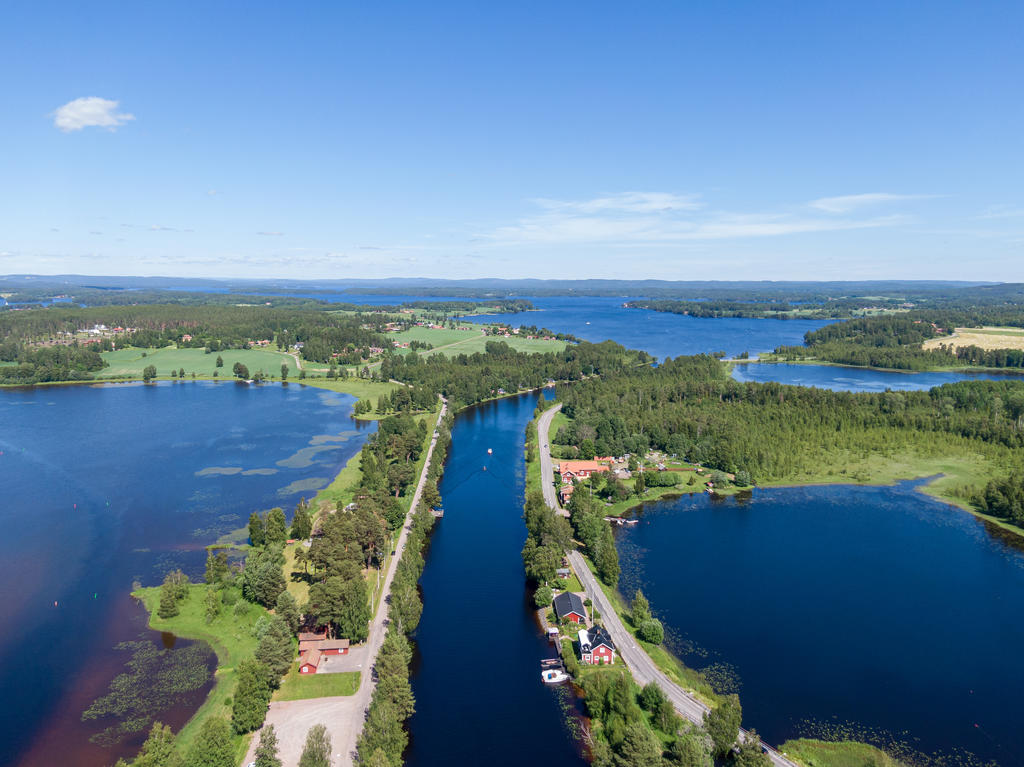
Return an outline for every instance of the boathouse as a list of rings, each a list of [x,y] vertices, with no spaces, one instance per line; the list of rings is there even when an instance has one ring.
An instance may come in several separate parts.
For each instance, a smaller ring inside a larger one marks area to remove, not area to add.
[[[615,656],[615,648],[610,636],[604,627],[597,625],[589,629],[581,629],[578,635],[580,645],[581,661],[586,664],[593,665],[609,665],[614,664]]]
[[[555,597],[553,601],[553,606],[556,614],[559,620],[567,620],[577,624],[586,622],[586,616],[585,607],[583,601],[578,594],[571,592],[563,592]]]

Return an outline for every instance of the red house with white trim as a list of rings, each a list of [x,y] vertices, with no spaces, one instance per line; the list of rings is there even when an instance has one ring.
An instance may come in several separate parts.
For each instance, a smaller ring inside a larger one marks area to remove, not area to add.
[[[299,670],[300,674],[315,674],[317,672],[321,658],[321,652],[317,649],[313,649],[308,651],[305,655],[301,657]]]
[[[593,665],[609,665],[614,664],[616,650],[609,634],[602,626],[595,626],[589,630],[584,629],[579,632],[579,639],[582,663]]]
[[[592,473],[601,472],[608,472],[610,469],[608,465],[595,460],[566,460],[559,463],[558,471],[561,476],[561,482],[566,483],[571,482],[577,479],[588,479]]]

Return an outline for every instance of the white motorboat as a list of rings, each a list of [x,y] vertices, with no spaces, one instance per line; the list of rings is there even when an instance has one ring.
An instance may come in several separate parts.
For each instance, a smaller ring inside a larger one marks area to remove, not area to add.
[[[566,672],[560,669],[548,669],[543,671],[542,672],[542,680],[548,684],[557,684],[566,681],[570,678]]]

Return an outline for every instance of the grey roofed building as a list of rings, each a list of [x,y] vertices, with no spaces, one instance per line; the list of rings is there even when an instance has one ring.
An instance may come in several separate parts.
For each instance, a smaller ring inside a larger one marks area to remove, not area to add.
[[[553,606],[556,614],[560,620],[568,619],[573,620],[578,623],[586,619],[586,613],[583,601],[578,594],[571,592],[563,592],[555,597],[553,601]]]

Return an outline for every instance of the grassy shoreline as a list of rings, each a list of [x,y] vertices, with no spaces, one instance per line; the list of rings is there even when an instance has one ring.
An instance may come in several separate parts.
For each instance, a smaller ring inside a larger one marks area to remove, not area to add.
[[[156,614],[160,596],[160,587],[145,587],[132,592],[132,596],[140,600],[149,613],[148,627],[157,631],[170,632],[181,638],[204,641],[213,649],[217,657],[214,686],[204,702],[175,736],[176,745],[182,753],[187,752],[204,721],[211,716],[219,715],[229,718],[231,713],[229,702],[236,684],[235,665],[244,658],[252,657],[258,642],[252,630],[258,618],[270,615],[263,607],[240,600],[237,604],[244,604],[244,613],[239,616],[231,606],[223,606],[221,615],[208,625],[205,619],[205,592],[209,587],[204,584],[190,584],[188,598],[181,603],[179,616],[163,620]],[[237,761],[244,759],[252,735],[233,735],[232,735]]]

